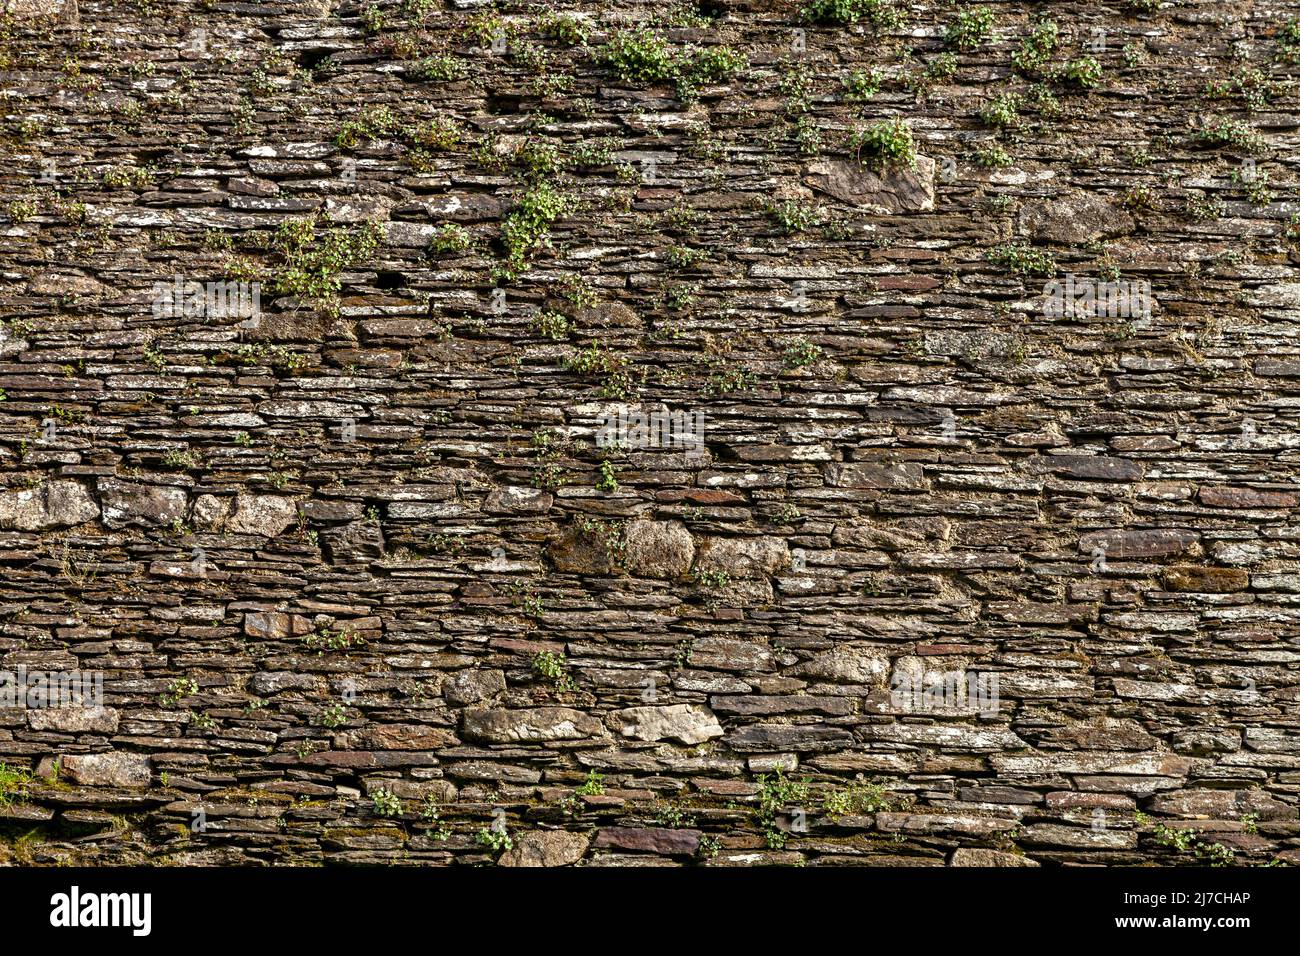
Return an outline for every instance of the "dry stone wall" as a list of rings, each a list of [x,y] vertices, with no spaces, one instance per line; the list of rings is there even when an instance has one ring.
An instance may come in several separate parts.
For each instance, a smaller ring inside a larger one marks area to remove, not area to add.
[[[1300,857],[1300,523],[1300,293],[1296,177],[1300,4],[1259,2],[927,3],[845,0],[558,4],[7,0],[0,28],[0,314],[0,680],[80,674],[98,705],[48,707],[29,695],[0,706],[0,860],[21,863],[354,863],[563,865],[1295,863]]]

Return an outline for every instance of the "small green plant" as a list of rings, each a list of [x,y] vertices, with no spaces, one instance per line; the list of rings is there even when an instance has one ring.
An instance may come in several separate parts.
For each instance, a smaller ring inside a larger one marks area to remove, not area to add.
[[[615,74],[621,82],[631,85],[651,85],[674,83],[680,99],[689,100],[694,98],[700,86],[719,81],[745,68],[748,62],[744,55],[726,46],[694,47],[675,53],[664,37],[647,27],[642,27],[615,33],[602,50],[601,62]]]
[[[567,663],[565,655],[547,651],[540,651],[533,657],[532,668],[535,673],[544,678],[551,680],[557,690],[564,691],[576,690],[576,686],[567,669]]]
[[[164,707],[174,707],[181,699],[192,696],[198,692],[199,686],[192,678],[182,677],[171,681],[166,692],[159,696],[159,704]]]
[[[336,629],[323,622],[314,631],[307,634],[302,638],[303,644],[308,650],[316,652],[317,656],[321,656],[327,651],[344,651],[366,644],[365,640],[355,633],[342,629]]]
[[[389,790],[380,787],[372,794],[373,810],[377,816],[387,818],[399,815],[403,809],[401,799]]]
[[[170,470],[179,471],[193,470],[200,466],[196,456],[188,451],[174,449],[167,452],[162,459],[162,466]]]
[[[1094,57],[1086,55],[1067,62],[1056,72],[1055,77],[1058,82],[1087,90],[1097,87],[1101,82],[1103,70],[1101,64]]]
[[[845,98],[851,102],[858,102],[867,100],[879,93],[884,79],[883,73],[875,68],[868,71],[855,70],[841,78],[845,93]]]
[[[949,25],[944,35],[947,45],[963,51],[973,50],[990,38],[994,21],[993,11],[989,7],[980,6],[975,8],[963,9]]]
[[[566,341],[572,330],[572,322],[568,317],[558,312],[545,310],[538,313],[531,322],[531,327],[540,334],[554,341]]]
[[[403,138],[413,145],[428,150],[444,152],[455,149],[461,142],[461,130],[453,120],[442,118],[435,118],[403,133]]]
[[[1125,207],[1133,211],[1149,209],[1154,205],[1154,196],[1150,187],[1144,183],[1137,183],[1130,187],[1126,192],[1122,202]]]
[[[715,360],[708,363],[711,370],[702,390],[707,396],[719,396],[753,388],[755,384],[755,375],[750,369],[738,364]]]
[[[623,524],[583,515],[576,520],[576,528],[581,534],[595,539],[602,547],[610,563],[619,568],[625,567],[627,560],[627,548]]]
[[[788,343],[783,354],[783,364],[789,369],[799,369],[816,363],[821,357],[822,352],[821,348],[803,337],[796,337]]]
[[[974,162],[978,165],[985,168],[1003,168],[1012,165],[1014,161],[1012,156],[1000,145],[993,143],[975,150],[972,156]]]
[[[539,249],[549,247],[549,231],[552,224],[569,209],[570,203],[567,197],[547,181],[537,181],[529,186],[506,217],[502,229],[502,240],[507,252],[506,276],[513,277],[527,270],[532,259]]]
[[[574,792],[580,796],[596,796],[603,795],[604,791],[603,782],[603,776],[593,769],[589,771],[585,780]]]
[[[1217,219],[1223,216],[1226,208],[1222,200],[1211,197],[1207,197],[1202,192],[1189,192],[1184,204],[1184,210],[1187,216],[1196,221],[1205,221]]]
[[[602,53],[602,61],[623,83],[652,84],[675,81],[678,74],[678,65],[666,40],[645,26],[631,30],[618,32],[611,36]]]
[[[1251,127],[1246,123],[1229,119],[1221,118],[1204,125],[1196,134],[1196,139],[1213,147],[1230,147],[1243,152],[1254,153],[1263,150],[1263,138]]]
[[[1260,170],[1250,173],[1240,169],[1235,169],[1232,176],[1234,183],[1242,187],[1248,201],[1255,205],[1267,205],[1273,201],[1274,193],[1269,189],[1270,177],[1266,171]]]
[[[662,827],[675,829],[684,828],[692,828],[696,826],[696,817],[683,803],[676,801],[665,801],[656,806],[654,817],[655,822]]]
[[[476,843],[496,853],[513,849],[514,844],[512,838],[503,826],[498,828],[495,824],[479,831],[476,836]]]
[[[337,293],[341,286],[339,275],[346,268],[371,256],[379,244],[383,232],[378,223],[367,223],[354,234],[341,227],[332,227],[327,219],[313,216],[283,221],[271,241],[271,247],[282,256],[282,265],[270,283],[276,293],[316,299],[327,298]]]
[[[1212,867],[1231,866],[1235,858],[1235,852],[1222,844],[1203,840],[1199,832],[1189,829],[1167,827],[1163,824],[1156,824],[1153,831],[1153,838],[1158,845],[1168,847],[1181,854],[1190,852],[1197,859]]]
[[[441,806],[435,794],[430,793],[425,795],[420,812],[420,820],[430,828],[433,835],[441,841],[445,841],[450,837],[452,832],[450,826],[441,819]]]
[[[537,30],[543,36],[559,44],[570,46],[583,45],[587,40],[587,27],[583,20],[571,14],[547,12],[538,21]]]
[[[820,225],[824,217],[822,210],[816,205],[797,199],[789,199],[780,201],[767,200],[765,210],[770,219],[786,234],[802,232]]]
[[[429,248],[433,253],[454,253],[466,251],[472,246],[472,240],[468,231],[459,225],[449,223],[438,228],[431,238]]]
[[[564,366],[579,375],[588,376],[605,375],[600,392],[607,398],[621,399],[635,391],[635,384],[624,357],[617,353],[601,347],[598,341],[593,339],[586,349],[573,353],[564,359]]]
[[[1295,64],[1300,63],[1300,17],[1293,17],[1277,33],[1278,59],[1289,64]]]
[[[346,723],[348,719],[346,708],[340,704],[334,703],[324,708],[321,713],[319,719],[320,725],[326,728],[331,729],[338,727]]]
[[[1044,18],[1036,24],[1031,34],[1022,40],[1020,48],[1012,55],[1012,64],[1018,70],[1025,73],[1031,73],[1041,71],[1057,48],[1059,43],[1059,29],[1054,20]]]
[[[677,269],[688,269],[707,257],[707,251],[683,245],[672,245],[665,252],[665,259]]]
[[[857,128],[850,134],[849,145],[856,155],[858,161],[881,170],[896,166],[905,166],[915,169],[917,164],[915,142],[910,128],[901,118],[897,117],[891,121],[883,120],[864,128]]]
[[[799,155],[812,156],[819,155],[823,147],[823,138],[821,130],[812,119],[807,116],[800,116],[794,127],[794,142]]]
[[[543,599],[538,595],[530,593],[524,595],[520,603],[520,607],[523,614],[528,617],[539,620],[543,617],[545,610]]]
[[[693,576],[697,584],[706,590],[720,590],[728,586],[730,582],[730,577],[728,571],[721,569],[715,570],[699,569],[693,572]]]
[[[802,518],[802,514],[797,506],[792,503],[785,502],[772,517],[773,524],[784,525],[788,525],[798,523]]]
[[[876,784],[855,782],[847,788],[835,790],[825,796],[823,802],[824,811],[831,817],[886,812],[895,808],[896,804],[884,787]]]
[[[25,769],[0,762],[0,808],[8,808],[15,803],[24,801],[27,797],[27,792],[33,779],[29,771]]]
[[[364,109],[353,119],[345,120],[335,138],[335,145],[341,149],[350,150],[360,145],[380,139],[395,132],[398,128],[397,118],[387,106],[376,106]]]
[[[1146,60],[1146,49],[1144,45],[1140,44],[1126,44],[1122,49],[1122,56],[1125,66],[1131,69],[1135,69],[1142,65]]]
[[[426,57],[417,62],[413,71],[417,76],[432,82],[443,82],[461,79],[465,74],[465,68],[461,61],[451,55],[438,53]]]
[[[899,28],[905,21],[906,15],[894,0],[813,0],[802,7],[802,15],[809,22],[828,25],[852,25],[862,23],[879,30],[889,30]]]
[[[950,79],[956,75],[958,68],[957,56],[950,52],[942,52],[930,61],[925,70],[925,77],[930,80],[940,82]]]
[[[113,166],[102,174],[102,183],[110,188],[127,189],[132,189],[136,191],[143,191],[152,187],[154,182],[153,171],[147,167],[125,166]]]
[[[1055,274],[1057,268],[1054,258],[1050,253],[1036,249],[1026,244],[1013,242],[1000,245],[986,252],[985,257],[990,263],[1006,267],[1015,275],[1022,277],[1037,275],[1051,276]]]
[[[37,215],[40,209],[39,205],[35,200],[26,198],[13,200],[8,207],[8,216],[13,223],[25,223]]]
[[[609,493],[616,492],[620,487],[613,464],[607,459],[601,462],[598,471],[598,479],[595,486],[597,490]]]
[[[1018,111],[1022,102],[1021,97],[1013,92],[999,94],[980,111],[980,119],[987,125],[999,128],[1003,128],[1015,125],[1018,119]]]
[[[689,50],[679,58],[677,85],[678,97],[684,100],[693,100],[699,87],[724,80],[746,68],[749,63],[744,55],[726,46],[715,46]]]
[[[798,782],[786,779],[782,770],[778,768],[773,776],[760,775],[757,781],[759,786],[757,820],[763,830],[768,847],[774,849],[783,849],[787,841],[787,834],[777,827],[777,817],[791,803],[807,801],[809,794],[809,789],[807,779]]]

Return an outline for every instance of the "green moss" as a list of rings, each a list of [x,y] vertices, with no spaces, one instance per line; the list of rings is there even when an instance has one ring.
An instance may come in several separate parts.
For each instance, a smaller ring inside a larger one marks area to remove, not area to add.
[[[1054,259],[1051,254],[1022,243],[1006,243],[986,252],[985,258],[991,263],[1008,268],[1013,274],[1023,277],[1034,275],[1049,276],[1055,274],[1057,267]]]
[[[808,780],[792,781],[785,778],[781,770],[777,769],[774,776],[760,775],[757,782],[759,786],[757,820],[764,832],[768,847],[774,849],[783,849],[787,840],[787,834],[776,826],[777,817],[789,804],[808,800],[809,794]]]
[[[745,68],[747,61],[744,55],[725,46],[693,47],[679,53],[674,51],[666,39],[646,26],[614,34],[601,52],[601,62],[625,84],[643,86],[673,83],[681,99],[693,99],[700,86],[720,81]]]
[[[1101,65],[1094,57],[1085,55],[1065,63],[1055,74],[1055,79],[1059,82],[1086,90],[1095,88],[1100,84],[1103,72]]]
[[[381,241],[382,229],[378,223],[368,223],[354,233],[343,228],[331,226],[327,217],[312,216],[283,221],[272,239],[271,246],[281,257],[282,263],[270,282],[273,291],[278,294],[320,299],[335,295],[341,287],[339,276],[343,270],[372,256]]]
[[[816,24],[833,25],[845,25],[866,24],[878,30],[889,30],[899,28],[906,20],[906,12],[893,0],[812,0],[801,9],[805,20]]]
[[[677,76],[677,64],[667,41],[657,33],[645,27],[635,29],[614,34],[603,49],[601,60],[622,82],[630,84],[655,84],[675,81]]]
[[[506,250],[505,278],[513,278],[527,270],[532,259],[538,250],[549,245],[549,231],[551,226],[570,206],[568,198],[549,182],[539,181],[530,185],[505,219],[502,230],[502,240]]]
[[[395,132],[399,125],[395,116],[387,106],[378,106],[362,110],[356,118],[344,122],[335,138],[335,145],[341,149],[352,149],[359,145],[373,141]]]
[[[916,169],[916,150],[913,135],[907,124],[899,117],[892,120],[882,120],[864,128],[857,128],[850,134],[849,145],[860,162],[882,170],[896,166],[906,166]]]
[[[868,71],[855,70],[843,77],[841,81],[845,91],[845,99],[853,102],[864,101],[874,96],[880,91],[884,77],[880,70],[872,69]]]
[[[993,11],[987,7],[982,6],[960,11],[957,16],[949,25],[945,34],[945,41],[948,46],[964,51],[973,50],[990,38],[994,21]]]
[[[1198,141],[1214,147],[1230,147],[1244,152],[1253,153],[1261,151],[1264,145],[1262,137],[1248,124],[1234,120],[1221,118],[1212,121],[1195,134]]]
[[[27,792],[33,781],[30,772],[23,768],[12,766],[0,761],[0,808],[7,808],[15,803],[25,801],[27,797]]]
[[[1012,64],[1016,69],[1026,73],[1041,71],[1057,48],[1059,41],[1059,29],[1054,20],[1043,19],[1034,28],[1033,32],[1021,42],[1021,47],[1012,55]]]
[[[999,95],[987,104],[980,112],[980,118],[986,125],[1003,128],[1016,124],[1018,117],[1018,111],[1022,102],[1020,96],[1013,92],[1008,92]]]
[[[767,201],[765,210],[770,219],[778,225],[784,233],[789,234],[805,231],[815,227],[823,221],[823,215],[821,209],[813,204],[797,199],[780,201]]]

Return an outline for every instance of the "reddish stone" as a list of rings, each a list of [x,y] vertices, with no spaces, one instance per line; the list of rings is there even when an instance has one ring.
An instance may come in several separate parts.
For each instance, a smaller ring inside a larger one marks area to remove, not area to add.
[[[693,856],[698,850],[701,834],[699,830],[656,828],[608,827],[600,830],[594,843],[596,848],[610,848],[667,855]]]

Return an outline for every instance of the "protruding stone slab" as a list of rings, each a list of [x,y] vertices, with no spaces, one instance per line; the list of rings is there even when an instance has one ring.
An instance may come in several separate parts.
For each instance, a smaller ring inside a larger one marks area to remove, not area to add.
[[[636,520],[628,523],[624,537],[628,569],[634,574],[661,579],[673,579],[681,577],[689,571],[695,555],[694,539],[681,521]]]
[[[498,865],[509,867],[555,867],[572,865],[583,858],[590,844],[588,837],[579,833],[557,830],[530,832],[514,837],[514,846],[499,858]]]
[[[494,709],[478,708],[466,710],[463,717],[463,732],[467,738],[493,743],[532,742],[540,741],[578,739],[604,735],[604,728],[599,720],[574,709],[562,707],[543,707],[531,709]]]
[[[902,164],[880,172],[854,159],[819,159],[807,165],[802,180],[814,189],[844,202],[886,213],[926,211],[934,208],[934,182],[935,162],[928,157],[917,155],[915,169]]]
[[[642,828],[615,826],[600,829],[593,845],[597,848],[610,848],[672,856],[692,856],[698,851],[701,835],[701,831],[689,829]]]
[[[1018,219],[1018,227],[1021,234],[1036,240],[1076,245],[1106,237],[1131,233],[1135,227],[1135,221],[1129,213],[1101,198],[1087,193],[1026,204],[1021,210]]]
[[[59,764],[59,777],[75,784],[100,787],[135,788],[147,787],[151,779],[150,762],[148,757],[139,754],[114,752],[82,755],[62,755]],[[49,768],[37,771],[41,776],[52,776],[54,769],[51,761]]]
[[[53,480],[35,488],[0,493],[0,529],[13,529],[23,531],[37,531],[74,526],[100,517],[100,509],[88,490],[76,480]]]
[[[273,537],[282,533],[297,521],[297,508],[292,498],[268,495],[241,494],[236,497],[232,514],[226,524],[226,531],[231,534],[246,534]]]
[[[659,707],[650,706],[630,708],[609,714],[606,721],[611,728],[623,736],[646,741],[675,740],[687,745],[696,745],[714,737],[722,736],[723,730],[713,713],[708,708],[697,705],[678,704]]]
[[[1007,852],[981,848],[957,848],[951,855],[949,865],[955,867],[1037,867],[1041,864],[1028,858]]]

